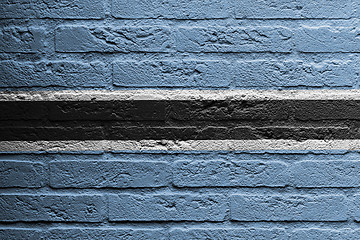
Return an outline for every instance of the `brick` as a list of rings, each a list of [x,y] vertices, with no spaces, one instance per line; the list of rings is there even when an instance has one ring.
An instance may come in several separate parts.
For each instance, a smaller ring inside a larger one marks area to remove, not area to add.
[[[10,19],[17,18],[15,19],[28,18],[47,18],[70,19],[101,19],[105,17],[104,5],[102,1],[90,0],[44,0],[40,1],[34,0],[9,0],[7,1],[2,1],[0,4],[0,18],[5,18]]]
[[[218,186],[246,186],[250,187],[263,186],[269,186],[273,187],[278,186],[284,186],[288,183],[287,176],[287,165],[283,163],[279,162],[245,161],[176,161],[173,166],[173,184],[179,187],[195,187]]]
[[[104,187],[125,188],[150,187],[157,187],[166,186],[168,182],[167,179],[168,173],[167,164],[164,162],[148,162],[140,161],[136,162],[126,161],[56,161],[50,163],[50,183],[53,188],[66,188],[70,187],[81,188],[100,188]]]
[[[77,240],[88,240],[97,239],[116,240],[120,239],[133,240],[143,239],[141,240],[154,240],[152,239],[167,240],[166,231],[159,229],[131,229],[103,228],[57,228],[55,229],[50,229],[48,234],[47,239],[52,240],[66,240],[70,239]]]
[[[283,240],[287,239],[284,229],[276,228],[265,229],[255,228],[245,228],[241,229],[241,228],[236,229],[226,228],[221,228],[201,229],[193,228],[191,229],[175,229],[170,232],[170,239],[177,240],[194,240],[203,239],[220,240],[243,239],[254,239]]]
[[[63,127],[65,126],[57,127],[49,126],[43,127],[33,127],[35,126],[27,127],[12,127],[6,126],[4,127],[0,127],[0,131],[1,141],[39,141],[43,140],[48,141],[75,140],[89,140],[104,139],[105,133],[104,135],[105,130],[103,128],[91,126],[91,127],[76,126],[72,125],[71,127]],[[41,123],[37,122],[36,125],[41,125]],[[79,124],[87,125],[83,122]],[[63,123],[64,125],[69,124],[67,123]]]
[[[355,221],[360,222],[360,194],[356,194],[355,196],[354,194],[354,208],[355,206],[354,210],[355,208],[354,217]]]
[[[38,120],[43,119],[45,118],[47,114],[47,110],[44,106],[40,106],[32,107],[32,103],[33,104],[37,102],[16,101],[13,101],[9,102],[0,102],[0,112],[6,112],[6,114],[0,114],[0,120],[15,120],[13,121],[20,120]],[[5,69],[4,71],[0,70],[3,73],[5,73]],[[0,76],[0,80],[2,78],[1,74]],[[1,63],[0,61],[0,65],[1,67]],[[2,68],[0,67],[0,69],[4,69]]]
[[[101,195],[24,195],[4,195],[0,195],[0,209],[2,213],[0,216],[0,221],[5,222],[11,222],[22,221],[26,222],[31,221],[41,221],[64,222],[100,222],[104,219],[106,211],[106,203],[105,198]]]
[[[299,28],[295,35],[296,46],[298,51],[303,52],[340,52],[360,52],[360,28],[352,27],[335,27],[325,26],[317,27],[303,26]]]
[[[15,161],[0,161],[0,173],[1,171],[0,180],[0,187],[26,187],[31,188],[45,186],[45,179],[46,173],[43,164],[35,162]]]
[[[173,39],[169,28],[160,26],[124,27],[113,28],[107,27],[102,27],[90,28],[83,26],[61,26],[56,31],[56,52],[121,52],[125,53],[130,52],[170,52],[173,47]]]
[[[338,195],[320,195],[316,196],[294,195],[231,195],[230,205],[231,219],[238,221],[347,221],[347,204],[344,196]]]
[[[314,105],[315,101],[308,100],[303,100],[305,101],[299,100],[295,106],[293,104],[293,110],[295,110],[292,117],[297,120],[306,121],[334,120],[343,120],[347,121],[352,120],[356,120],[360,119],[360,115],[358,114],[360,110],[360,106],[356,102],[352,103],[346,100],[322,100],[318,101]],[[356,130],[349,136],[356,136]],[[333,126],[334,129],[339,126]]]
[[[43,237],[43,233],[41,230],[37,229],[14,228],[3,228],[1,229],[0,230],[0,239],[7,240],[20,240],[18,239],[35,240],[44,239]]]
[[[114,85],[119,86],[146,87],[169,87],[173,86],[182,87],[226,87],[230,84],[232,72],[230,63],[225,61],[212,61],[182,60],[169,61],[165,60],[163,61],[123,61],[115,62],[113,66],[113,71]]]
[[[45,30],[42,28],[31,27],[27,28],[23,27],[9,27],[0,29],[0,52],[13,53],[35,53],[39,52],[43,50],[45,45]]]
[[[0,70],[2,73],[0,76],[0,87],[77,87],[106,87],[109,83],[109,73],[107,72],[104,64],[99,62],[84,63],[80,62],[67,62],[63,61],[45,62],[27,62],[5,61],[0,61]]]
[[[167,1],[157,0],[117,0],[112,0],[112,15],[116,18],[130,18],[134,19],[147,18],[155,18],[178,19],[206,19],[227,18],[230,14],[230,3],[226,0],[209,0],[197,1],[171,0]]]
[[[354,80],[356,77],[356,67],[354,63],[350,61],[332,60],[320,62],[319,63],[299,61],[277,61],[256,60],[252,61],[237,61],[234,66],[235,83],[237,87],[264,87],[268,88],[275,87],[352,87],[355,85]]]
[[[47,119],[56,121],[107,121],[112,120],[133,122],[140,121],[164,121],[166,116],[166,110],[167,104],[163,101],[111,101],[97,101],[93,100],[90,105],[88,101],[75,101],[41,102],[43,103],[35,102],[31,102],[27,104],[27,108],[36,109],[40,108],[45,104],[48,110]],[[24,105],[24,102],[17,102],[17,104],[13,104],[13,107],[19,108]],[[18,112],[15,112],[14,117],[18,116]],[[126,127],[125,123],[122,127]]]
[[[293,231],[290,235],[290,240],[301,240],[305,239],[314,240],[321,240],[325,239],[338,240],[344,240],[342,239],[351,240],[355,240],[360,239],[360,230],[344,229],[335,230],[329,229],[300,229]]]
[[[215,194],[203,195],[181,194],[167,194],[145,195],[140,195],[124,194],[122,195],[113,195],[109,196],[109,209],[111,209],[109,216],[109,221],[190,221],[221,221],[224,219],[226,210],[226,201],[224,196]]]
[[[283,27],[222,27],[214,27],[180,27],[176,33],[176,46],[178,51],[185,52],[286,52],[291,52],[294,47],[293,44],[293,33],[290,29]]]
[[[246,101],[244,105],[241,101],[222,101],[204,100],[202,101],[173,101],[170,106],[169,113],[169,118],[181,121],[202,121],[215,122],[220,121],[225,123],[225,121],[232,121],[235,125],[244,120],[255,121],[259,120],[274,121],[287,120],[291,117],[294,106],[285,101]],[[234,127],[234,133],[239,129],[238,133],[242,134],[246,133],[246,127]],[[231,111],[225,111],[225,109],[231,109]],[[229,124],[228,127],[234,126]]]
[[[263,0],[240,0],[236,2],[235,12],[237,18],[264,19],[329,19],[350,18],[355,16],[355,10],[351,0],[340,0],[336,1],[320,0],[316,1],[296,0],[298,1],[288,0],[265,1]]]
[[[360,168],[360,161],[302,161],[294,164],[291,168],[292,182],[294,186],[299,187],[360,187],[360,178],[359,174]]]

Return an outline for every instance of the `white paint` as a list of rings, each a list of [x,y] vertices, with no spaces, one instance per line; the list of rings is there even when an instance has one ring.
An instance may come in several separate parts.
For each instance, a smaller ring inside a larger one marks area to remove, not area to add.
[[[164,90],[146,89],[141,90],[101,91],[90,90],[78,91],[44,91],[22,92],[0,92],[0,101],[86,101],[95,100],[99,101],[114,100],[360,100],[360,90]],[[146,150],[178,150],[182,151],[203,150],[224,150],[228,151],[235,150],[333,150],[337,149],[346,150],[360,150],[360,140],[308,140],[304,141],[286,140],[200,140],[178,141],[165,140],[117,141],[102,140],[100,141],[0,141],[0,151],[84,151]]]
[[[0,101],[86,101],[95,100],[99,101],[116,100],[360,100],[360,90],[184,90],[167,90],[145,89],[143,90],[125,90],[113,91],[91,90],[61,91],[30,91],[4,92],[0,92]]]
[[[182,151],[199,151],[203,150],[214,151],[259,150],[360,150],[360,140],[308,140],[304,141],[288,140],[193,140],[185,141],[159,140],[142,140],[138,141],[126,140],[100,140],[98,141],[88,140],[86,141],[4,141],[0,142],[0,151],[6,152],[43,151],[110,151],[133,150],[137,151],[144,150],[159,150]]]

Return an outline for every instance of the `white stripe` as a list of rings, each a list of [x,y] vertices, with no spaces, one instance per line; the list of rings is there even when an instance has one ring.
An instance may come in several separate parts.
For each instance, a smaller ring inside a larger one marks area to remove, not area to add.
[[[96,100],[100,101],[115,100],[360,100],[360,90],[184,90],[167,90],[145,89],[143,90],[131,90],[109,91],[96,90],[70,91],[34,91],[26,92],[22,91],[14,92],[0,92],[0,101],[85,101]]]
[[[308,140],[304,141],[286,140],[200,140],[178,141],[165,140],[157,141],[158,140],[125,141],[119,140],[113,141],[107,140],[93,141],[87,140],[89,141],[4,141],[0,142],[0,151],[8,152],[37,151],[110,151],[133,150],[137,151],[142,150],[198,151],[205,150],[213,151],[220,150],[228,151],[239,150],[360,150],[360,140]]]

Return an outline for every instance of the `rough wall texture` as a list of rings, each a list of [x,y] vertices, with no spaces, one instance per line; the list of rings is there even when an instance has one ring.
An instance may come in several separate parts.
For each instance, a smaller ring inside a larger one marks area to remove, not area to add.
[[[84,89],[114,89],[143,87],[164,88],[176,87],[189,88],[246,88],[277,89],[292,88],[296,89],[313,88],[359,88],[360,60],[360,3],[356,0],[326,0],[316,1],[294,0],[177,0],[104,0],[100,1],[88,0],[9,0],[0,2],[1,27],[0,32],[0,88],[9,90]]]
[[[161,140],[292,140],[300,142],[307,140],[355,140],[360,138],[360,99],[328,100],[228,101],[160,101],[97,101],[91,98],[85,101],[68,100],[19,101],[0,101],[0,146],[7,141],[26,141],[51,140],[56,153],[47,149],[43,151],[17,152],[18,148],[0,154],[0,239],[110,239],[172,239],[176,240],[215,239],[288,239],[293,240],[360,239],[360,151],[332,150],[274,151],[133,151],[130,146],[128,151],[62,151],[66,146],[59,140],[158,140],[157,145],[167,147]],[[56,0],[9,0],[0,2],[0,91],[78,90],[171,89],[244,89],[269,90],[360,89],[360,0]]]
[[[360,156],[359,152],[339,151],[252,151],[241,152],[187,152],[107,153],[102,152],[82,153],[51,153],[3,154],[0,158],[1,181],[2,191],[0,198],[1,215],[0,239],[7,239],[230,239],[358,239],[360,235],[357,225],[360,220],[360,195],[358,191],[360,184]]]

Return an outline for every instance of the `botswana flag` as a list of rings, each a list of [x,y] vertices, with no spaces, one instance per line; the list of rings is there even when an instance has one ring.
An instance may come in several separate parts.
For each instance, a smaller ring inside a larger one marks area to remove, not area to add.
[[[2,151],[69,150],[73,151],[84,150],[257,150],[270,149],[279,150],[292,149],[296,150],[307,149],[360,149],[360,92],[356,90],[299,90],[295,91],[257,90],[125,90],[121,91],[69,91],[5,92],[1,94],[0,108],[2,112],[0,134]]]

